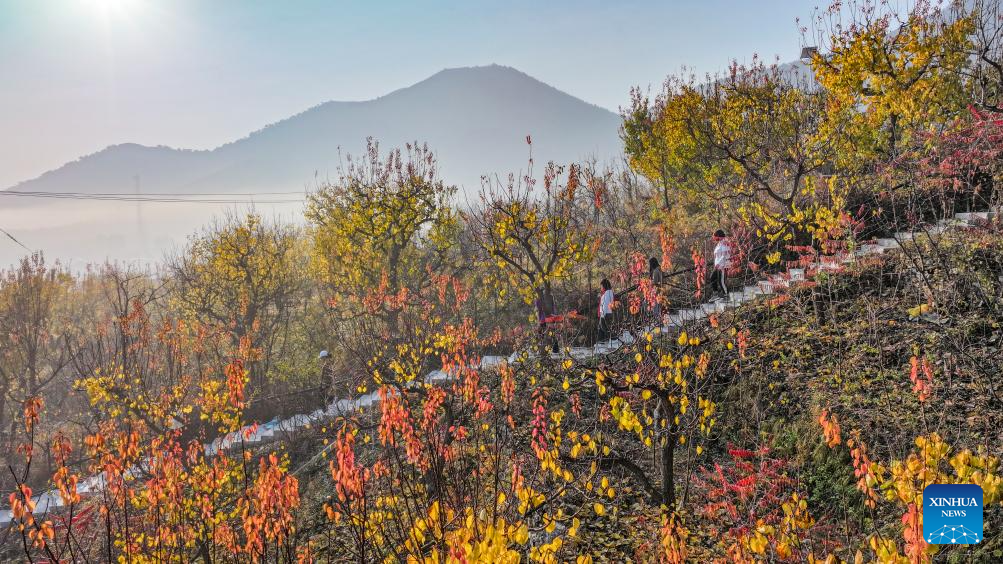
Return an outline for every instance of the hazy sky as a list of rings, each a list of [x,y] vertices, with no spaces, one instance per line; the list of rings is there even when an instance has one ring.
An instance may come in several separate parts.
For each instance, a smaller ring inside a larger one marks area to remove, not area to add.
[[[818,0],[699,0],[648,2],[633,0],[399,2],[378,1],[112,0],[0,0],[0,189],[112,144],[129,142],[190,148],[211,148],[327,100],[366,100],[414,83],[444,68],[495,63],[512,66],[571,94],[615,111],[626,99],[630,85],[659,84],[666,74],[686,65],[700,73],[722,71],[731,57],[747,60],[754,53],[789,61],[798,57],[802,41],[794,18],[809,19]]]

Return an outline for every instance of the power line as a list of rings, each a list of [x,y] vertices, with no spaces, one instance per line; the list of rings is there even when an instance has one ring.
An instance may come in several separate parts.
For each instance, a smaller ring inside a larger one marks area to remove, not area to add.
[[[121,193],[102,193],[15,191],[0,191],[0,196],[23,197],[49,199],[136,202],[167,203],[198,203],[221,204],[270,204],[303,203],[306,195],[302,192],[223,193],[145,193],[141,195],[136,195]],[[255,199],[256,195],[290,195],[298,194],[305,197],[279,199]],[[244,196],[243,200],[232,196]]]
[[[0,231],[10,239],[25,249],[30,252],[34,252],[34,251],[21,242],[8,232],[6,230],[0,229]]]
[[[177,196],[215,196],[219,197],[238,196],[281,195],[303,195],[306,191],[300,190],[298,191],[283,191],[243,192],[143,192],[143,195],[172,197]],[[103,196],[129,196],[133,194],[118,192],[67,192],[45,191],[27,191],[11,189],[0,191],[0,194],[21,195],[53,194],[54,195],[79,195],[88,196],[92,195]]]

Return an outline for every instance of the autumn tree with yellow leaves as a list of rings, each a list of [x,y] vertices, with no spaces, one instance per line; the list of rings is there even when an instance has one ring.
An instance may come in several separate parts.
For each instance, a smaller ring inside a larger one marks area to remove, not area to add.
[[[578,165],[560,166],[550,162],[545,168],[542,179],[534,178],[531,161],[530,168],[520,178],[511,173],[505,181],[486,180],[478,204],[466,217],[466,224],[480,254],[481,268],[488,276],[488,283],[500,296],[513,295],[521,297],[527,304],[532,303],[538,287],[551,292],[555,283],[573,277],[577,266],[588,260],[593,251],[593,230],[583,210],[582,199],[586,198],[587,206],[601,205],[588,190],[593,187],[582,184],[582,170]]]
[[[378,143],[370,138],[365,154],[358,158],[349,158],[336,181],[323,185],[309,197],[305,215],[310,225],[309,232],[313,242],[313,266],[329,287],[332,313],[343,320],[362,315],[378,316],[385,321],[390,334],[396,333],[396,310],[383,297],[408,302],[430,287],[436,274],[447,274],[456,268],[452,251],[456,239],[457,217],[450,200],[457,190],[439,176],[438,163],[432,150],[426,145],[411,144],[382,154]]]
[[[307,257],[304,241],[294,227],[267,222],[253,212],[245,216],[231,216],[192,238],[187,248],[170,259],[169,268],[172,275],[171,297],[180,312],[189,318],[212,322],[230,335],[231,346],[237,346],[246,339],[251,348],[248,360],[253,386],[259,388],[273,372],[290,339],[290,322],[307,298]]]
[[[622,112],[623,121],[621,133],[630,167],[643,175],[659,189],[662,209],[669,213],[681,204],[692,204],[697,200],[698,188],[702,181],[700,164],[698,160],[701,150],[700,139],[688,129],[690,114],[700,106],[702,94],[694,78],[671,76],[665,80],[662,91],[653,97],[644,93],[638,88],[631,89],[631,105]]]
[[[894,158],[922,131],[946,127],[965,105],[964,70],[969,61],[970,36],[973,31],[972,15],[926,2],[918,2],[903,14],[885,8],[881,3],[868,0],[847,7],[838,2],[820,12],[815,23],[815,40],[818,50],[809,61],[820,85],[829,95],[824,135],[839,141],[839,162],[852,170],[872,170],[874,162]]]
[[[360,385],[369,378],[373,362],[386,369],[381,359],[413,326],[409,313],[420,311],[425,315],[433,315],[427,294],[445,290],[451,275],[460,268],[456,250],[458,219],[451,200],[457,189],[441,179],[435,154],[427,145],[411,144],[382,153],[376,140],[368,139],[366,152],[358,157],[348,157],[336,180],[321,186],[309,196],[305,212],[311,244],[311,269],[323,283],[330,329],[339,337],[324,347],[335,353],[334,370],[350,373],[353,382]],[[437,315],[451,315],[438,310]]]
[[[796,70],[755,60],[749,66],[733,64],[726,76],[709,78],[706,84],[697,84],[691,79],[669,77],[663,93],[648,110],[646,101],[635,94],[633,112],[625,115],[624,132],[631,165],[649,178],[657,179],[665,187],[697,209],[716,210],[732,220],[753,225],[768,244],[781,248],[785,245],[801,245],[830,236],[838,225],[846,189],[830,176],[836,156],[836,142],[822,131],[829,101],[827,91],[812,86],[810,79]]]

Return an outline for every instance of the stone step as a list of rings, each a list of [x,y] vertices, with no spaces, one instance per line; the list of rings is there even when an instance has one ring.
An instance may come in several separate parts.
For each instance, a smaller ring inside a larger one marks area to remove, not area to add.
[[[267,438],[274,436],[275,432],[274,428],[270,428],[263,424],[257,427],[254,432],[250,434],[245,438],[245,443],[252,444],[261,442]]]
[[[79,481],[77,485],[77,493],[84,494],[96,491],[102,488],[104,484],[103,474],[92,476]]]
[[[425,382],[429,383],[433,383],[441,381],[449,380],[449,375],[441,369],[437,369],[429,373],[425,378]]]
[[[790,281],[787,277],[777,274],[772,275],[768,275],[767,279],[771,283],[775,291],[779,289],[783,289],[789,287]]]
[[[707,317],[707,313],[703,309],[703,308],[699,306],[688,310],[690,313],[687,315],[686,320],[691,321],[698,321]]]
[[[595,344],[593,351],[593,355],[603,355],[611,353],[619,349],[622,344],[617,340],[610,341],[605,341]]]
[[[485,356],[481,358],[480,369],[492,369],[498,367],[505,359],[505,357],[499,356]]]
[[[865,244],[855,251],[854,254],[855,257],[862,257],[874,254],[878,254],[883,252],[886,249],[877,245]]]
[[[753,298],[763,293],[762,289],[758,285],[748,285],[744,286],[742,291],[745,295]]]
[[[992,211],[981,211],[977,212],[966,212],[956,213],[954,217],[956,219],[969,224],[978,222],[979,220],[986,221],[990,219],[996,213]]]
[[[726,309],[726,304],[724,300],[720,300],[722,301],[704,303],[700,306],[705,314],[710,314],[722,312]]]
[[[842,257],[838,255],[834,255],[832,256],[823,256],[819,264],[819,270],[826,271],[832,271],[839,270]]]
[[[54,508],[63,506],[62,496],[56,491],[48,491],[32,497],[35,503],[34,513],[38,514],[39,513],[44,514]]]
[[[748,301],[753,298],[747,296],[744,291],[739,291],[729,292],[729,298],[728,303],[736,306]]]
[[[679,315],[680,319],[683,323],[687,322],[691,322],[701,318],[705,315],[701,309],[684,309],[679,311]]]
[[[683,320],[681,314],[677,312],[678,313],[670,314],[666,317],[666,322],[663,328],[677,328],[682,326]]]

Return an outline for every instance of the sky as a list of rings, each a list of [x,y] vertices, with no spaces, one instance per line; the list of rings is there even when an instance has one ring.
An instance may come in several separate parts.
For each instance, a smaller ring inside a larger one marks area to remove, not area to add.
[[[809,20],[819,0],[686,0],[647,2],[638,0],[458,1],[385,1],[107,0],[0,0],[0,189],[114,144],[126,142],[198,149],[212,148],[328,100],[367,100],[413,84],[444,68],[498,64],[511,66],[582,99],[615,111],[626,102],[631,85],[659,85],[666,75],[686,66],[699,74],[723,71],[733,57],[745,62],[754,54],[789,61],[798,58],[803,41],[795,19]]]

